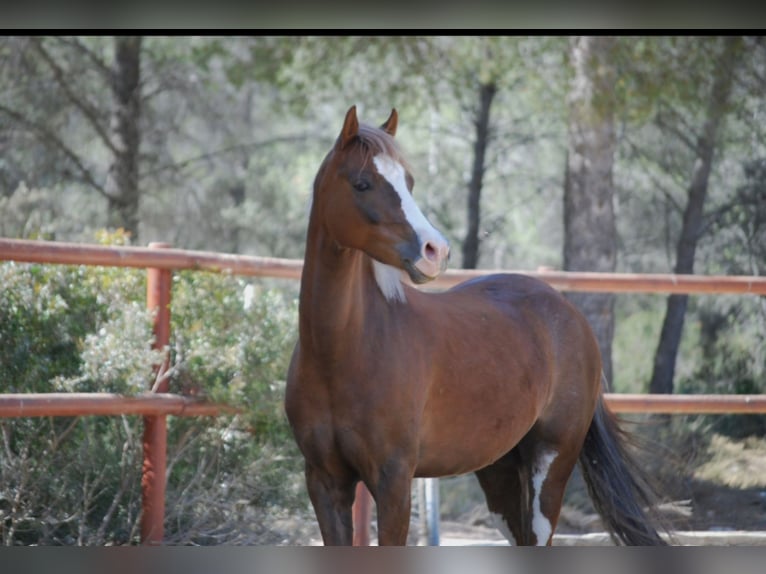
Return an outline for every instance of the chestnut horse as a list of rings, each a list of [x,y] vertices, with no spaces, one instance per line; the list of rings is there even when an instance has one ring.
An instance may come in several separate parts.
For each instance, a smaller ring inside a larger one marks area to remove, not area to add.
[[[548,284],[521,274],[498,274],[470,280],[444,292],[423,292],[402,281],[404,272],[416,284],[426,283],[446,268],[450,245],[422,214],[412,197],[413,178],[394,138],[398,120],[396,109],[379,129],[359,123],[354,106],[348,112],[339,136],[315,177],[299,303],[299,337],[288,372],[285,407],[296,441],[305,458],[305,479],[325,545],[350,545],[353,537],[352,508],[357,482],[362,480],[376,501],[379,545],[405,545],[410,522],[411,484],[414,477],[440,477],[476,472],[490,509],[512,545],[550,545],[560,512],[565,487],[578,459],[595,505],[616,542],[632,545],[660,545],[664,543],[647,514],[653,496],[628,455],[619,426],[603,402],[601,360],[596,340],[585,317]]]

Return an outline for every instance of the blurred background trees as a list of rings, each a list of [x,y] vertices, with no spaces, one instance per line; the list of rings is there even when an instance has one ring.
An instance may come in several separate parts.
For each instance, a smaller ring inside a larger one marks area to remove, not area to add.
[[[394,37],[159,37],[2,37],[0,44],[0,236],[81,241],[169,242],[176,247],[301,258],[312,182],[320,161],[336,137],[345,111],[356,103],[363,121],[378,125],[395,106],[400,114],[399,137],[415,168],[415,195],[422,208],[453,244],[453,266],[526,270],[547,267],[598,271],[763,274],[766,255],[766,44],[761,37]],[[127,276],[2,265],[4,296],[0,332],[4,388],[17,391],[84,386],[103,389],[140,380],[147,336],[132,299],[143,297],[142,287]],[[573,296],[596,328],[612,388],[621,392],[763,392],[766,369],[766,303],[762,297]],[[270,305],[260,308],[262,325],[249,331],[238,315],[242,283],[178,276],[176,288],[176,384],[245,402],[254,409],[248,423],[205,433],[210,464],[237,470],[226,454],[243,447],[257,427],[257,448],[290,465],[297,464],[279,445],[286,443],[278,401],[282,369],[291,349],[292,302],[298,285],[267,281],[256,284]],[[20,460],[32,451],[11,440],[27,422],[4,422],[6,485],[24,479]],[[133,456],[131,427],[109,422],[119,456]],[[135,519],[132,498],[98,502],[104,512]],[[47,436],[58,446],[71,423],[47,423]],[[106,538],[100,523],[65,536]],[[134,478],[117,472],[108,479],[127,491]],[[178,488],[204,463],[189,459]],[[0,509],[19,508],[8,489],[0,497]],[[274,479],[275,500],[296,495],[282,490]],[[763,424],[754,418],[747,432],[764,433]],[[182,451],[191,434],[186,427],[178,435]],[[194,524],[192,510],[176,523]],[[80,433],[104,431],[74,424]],[[720,427],[742,433],[721,417]]]
[[[572,271],[614,272],[616,267],[617,243],[614,204],[613,168],[616,144],[616,97],[617,68],[615,59],[616,41],[610,37],[576,37],[571,40],[569,58],[572,71],[568,96],[569,111],[567,148],[564,181],[564,225],[563,268]],[[601,352],[605,379],[612,384],[612,364],[611,351],[614,329],[614,293],[570,293],[566,296],[582,310],[594,329]]]

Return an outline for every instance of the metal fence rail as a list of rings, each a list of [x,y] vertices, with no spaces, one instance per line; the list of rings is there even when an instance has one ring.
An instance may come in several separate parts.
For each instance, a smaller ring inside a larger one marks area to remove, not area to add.
[[[292,279],[300,279],[302,260],[217,253],[169,248],[159,249],[125,246],[105,246],[71,243],[8,239],[0,239],[0,260],[57,264],[87,265],[182,270],[195,270],[230,273],[235,275]],[[766,277],[752,276],[717,276],[658,274],[573,272],[540,269],[535,271],[516,271],[545,281],[560,290],[569,291],[626,293],[745,294],[766,295]],[[449,270],[425,287],[430,288],[446,288],[468,279],[495,273],[514,272],[507,270],[456,270]]]
[[[621,413],[708,414],[766,414],[766,395],[676,394],[672,395],[606,393],[605,398],[610,410]]]
[[[172,394],[147,392],[139,395],[129,396],[112,393],[76,393],[26,393],[0,394],[0,418],[9,418],[55,416],[67,417],[76,416],[114,416],[127,415],[164,416],[168,415],[179,416],[215,416],[225,412],[236,412],[235,408],[212,403],[195,398]]]

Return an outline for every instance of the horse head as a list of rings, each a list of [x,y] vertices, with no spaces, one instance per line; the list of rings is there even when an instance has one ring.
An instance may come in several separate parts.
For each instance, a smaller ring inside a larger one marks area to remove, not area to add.
[[[340,247],[361,250],[377,262],[376,275],[380,272],[380,265],[406,271],[412,281],[419,284],[432,280],[446,268],[449,255],[449,244],[442,234],[434,228],[418,207],[412,196],[414,179],[394,137],[397,129],[398,115],[395,109],[379,128],[358,123],[356,107],[352,106],[346,114],[343,126],[334,146],[326,158],[315,180],[313,201],[327,233]]]

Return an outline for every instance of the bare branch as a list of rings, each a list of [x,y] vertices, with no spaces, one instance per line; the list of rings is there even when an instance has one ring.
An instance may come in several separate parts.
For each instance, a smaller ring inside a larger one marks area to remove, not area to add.
[[[258,142],[250,142],[235,144],[202,154],[196,155],[172,164],[161,166],[151,170],[146,171],[140,175],[142,179],[168,171],[179,171],[195,163],[212,159],[216,157],[243,150],[253,150],[264,147],[281,143],[304,142],[311,138],[305,134],[296,134],[298,135],[280,136]]]
[[[644,172],[651,180],[654,185],[660,192],[673,209],[679,213],[683,213],[684,210],[680,203],[674,198],[672,192],[653,174],[651,170],[644,170]],[[649,156],[649,154],[629,138],[625,137],[625,141],[634,153],[645,161],[654,162],[654,159]],[[667,173],[667,169],[663,171]]]
[[[749,208],[757,208],[762,200],[760,197],[748,197],[742,194],[738,193],[731,199],[720,205],[716,208],[712,210],[703,217],[703,222],[698,237],[702,237],[706,234],[715,226],[723,224],[725,218],[733,209],[746,207]]]
[[[92,187],[107,199],[114,199],[107,191],[105,187],[97,182],[91,171],[86,167],[80,157],[53,131],[47,127],[29,118],[17,111],[0,103],[0,113],[4,114],[33,131],[45,145],[50,145],[64,154],[74,165],[80,174],[82,181]]]
[[[194,445],[199,437],[198,429],[194,427],[190,427],[180,438],[177,443],[173,446],[174,452],[173,456],[166,462],[166,476],[171,476],[174,467],[179,462],[186,451]]]
[[[656,115],[656,124],[661,130],[669,132],[676,137],[691,150],[696,153],[698,148],[697,136],[694,132],[683,120],[684,119],[669,106],[668,110],[675,120],[682,123],[682,128],[669,122],[666,114],[661,112]],[[691,138],[684,130],[692,134]]]
[[[55,40],[62,44],[72,47],[89,59],[94,66],[104,77],[111,85],[113,77],[113,73],[111,68],[92,50],[85,45],[76,37],[55,37]]]
[[[151,391],[156,393],[162,383],[168,380],[172,377],[177,373],[177,366],[169,366],[163,370],[163,368],[158,369],[156,374],[155,381],[152,386]]]
[[[74,429],[80,421],[80,417],[75,417],[71,422],[64,431],[60,433],[55,435],[52,440],[50,450],[52,454],[57,451],[59,446]]]
[[[121,478],[119,486],[113,497],[109,507],[103,517],[96,534],[96,544],[103,544],[105,540],[107,528],[128,488],[130,483],[130,473],[128,469],[131,463],[131,452],[133,448],[132,434],[128,430],[128,435],[123,444],[122,452],[120,462]],[[128,426],[123,420],[124,427]]]
[[[107,132],[102,125],[96,109],[87,99],[74,93],[69,82],[67,81],[65,72],[50,54],[44,47],[40,38],[33,38],[32,44],[52,71],[56,81],[62,89],[66,97],[77,109],[81,111],[93,129],[107,148],[115,155],[119,155],[118,151]]]

